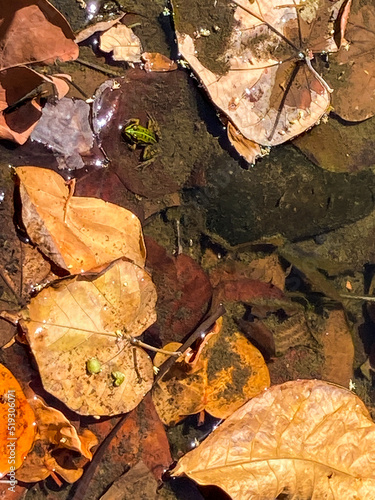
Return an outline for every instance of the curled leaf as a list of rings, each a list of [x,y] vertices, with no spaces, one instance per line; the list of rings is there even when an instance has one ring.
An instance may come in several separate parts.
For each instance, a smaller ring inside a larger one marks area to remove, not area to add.
[[[33,411],[24,395],[22,390],[18,382],[9,370],[5,366],[0,365],[0,438],[0,477],[2,477],[10,471],[18,469],[23,463],[26,456],[31,448],[34,441],[35,433],[35,425],[34,427],[35,416]]]
[[[27,457],[23,465],[17,472],[17,479],[26,482],[33,482],[43,480],[56,471],[63,479],[69,482],[74,482],[79,479],[83,472],[82,468],[74,466],[73,461],[74,456],[71,452],[66,455],[71,459],[66,461],[62,464],[59,463],[57,451],[62,449],[71,450],[77,452],[89,460],[93,458],[90,450],[93,446],[98,445],[98,441],[93,433],[86,428],[81,436],[65,416],[60,411],[48,406],[39,398],[35,397],[30,403],[35,412],[37,433],[34,448]]]

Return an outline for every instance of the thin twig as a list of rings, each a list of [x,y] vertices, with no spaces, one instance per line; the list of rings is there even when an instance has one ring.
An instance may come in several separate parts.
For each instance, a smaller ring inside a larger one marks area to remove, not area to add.
[[[197,328],[189,337],[179,350],[182,354],[200,337],[208,332],[217,319],[222,316],[226,312],[224,307],[221,303],[218,308],[200,324]],[[176,361],[176,358],[170,357],[159,367],[159,371],[154,381],[154,385],[167,373]]]
[[[367,296],[344,294],[340,294],[340,297],[347,299],[360,300],[366,301],[369,302],[375,302],[375,296]]]
[[[145,349],[158,353],[165,354],[171,356],[180,356],[182,353],[179,351],[169,351],[164,349],[160,349],[145,343],[133,337],[130,337],[130,343],[133,345],[137,346],[142,347]]]
[[[22,298],[16,291],[11,281],[8,277],[3,271],[1,267],[0,268],[0,276],[3,280],[12,293],[16,299],[19,305],[22,305]]]
[[[123,76],[121,73],[111,70],[96,64],[84,60],[80,58],[76,58],[74,62],[77,62],[85,66],[110,76],[117,77]]]

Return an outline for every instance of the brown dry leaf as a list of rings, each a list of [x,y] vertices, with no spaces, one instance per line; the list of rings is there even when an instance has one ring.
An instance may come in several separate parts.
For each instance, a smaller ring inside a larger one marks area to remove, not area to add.
[[[325,360],[322,369],[322,377],[328,381],[339,384],[345,387],[349,387],[350,380],[353,379],[354,349],[352,336],[343,310],[332,310],[329,314],[325,327],[325,331],[321,337],[321,341],[323,345],[323,351]]]
[[[13,472],[21,466],[34,441],[35,433],[35,425],[34,427],[35,416],[18,382],[9,370],[5,366],[0,365],[0,452],[0,479],[10,471]]]
[[[233,414],[200,445],[181,459],[172,474],[177,475],[186,474],[201,485],[215,484],[228,493],[233,500],[245,498],[249,500],[277,498],[282,493],[284,498],[303,499],[375,499],[375,471],[373,459],[375,451],[375,426],[365,406],[359,398],[346,389],[317,380],[299,380],[272,387],[251,400]]]
[[[100,50],[108,53],[113,51],[113,60],[118,61],[137,62],[141,62],[142,45],[139,39],[130,28],[122,24],[114,26],[100,36]]]
[[[333,97],[333,104],[336,113],[345,120],[354,121],[360,121],[365,120],[375,114],[375,37],[374,29],[375,17],[374,5],[372,0],[361,1],[353,0],[351,7],[345,36],[346,42],[334,59],[339,65],[337,88]],[[332,84],[337,84],[333,79]]]
[[[35,3],[28,0],[13,0],[9,2],[2,2],[0,24],[0,69],[29,63],[42,62],[49,64],[58,61],[67,61],[78,58],[79,49],[74,40],[74,35],[68,23],[61,13],[46,0],[39,0]]]
[[[141,461],[125,473],[119,479],[115,481],[105,494],[99,500],[119,500],[130,499],[155,500],[159,498],[159,495],[157,494],[158,484],[148,467]]]
[[[84,29],[77,34],[75,38],[76,43],[79,43],[87,39],[97,32],[103,32],[107,30],[118,23],[126,14],[121,14],[121,15],[113,19],[106,21],[102,21],[88,27]]]
[[[143,52],[141,58],[144,63],[144,68],[146,71],[163,72],[177,70],[178,66],[176,62],[161,54],[157,53]]]
[[[90,460],[93,458],[90,449],[98,444],[96,437],[91,431],[85,429],[82,436],[78,434],[76,429],[60,411],[48,406],[38,397],[33,398],[30,403],[35,412],[37,433],[33,450],[28,455],[23,465],[17,472],[17,479],[24,482],[34,482],[42,480],[56,472],[64,479],[69,482],[74,482],[79,479],[83,472],[82,468],[74,467],[73,459],[68,466],[68,464],[61,465],[56,458],[56,450],[63,448],[77,452]],[[71,454],[71,458],[74,459],[74,454]]]
[[[176,16],[178,46],[181,53],[202,82],[214,103],[225,113],[244,137],[264,146],[272,146],[285,142],[313,126],[329,108],[331,90],[313,67],[311,62],[316,54],[336,51],[337,47],[332,36],[333,21],[337,15],[336,4],[329,0],[310,1],[306,7],[303,0],[288,3],[283,0],[258,0],[254,2],[246,0],[232,0],[236,7],[234,14],[234,23],[227,49],[217,58],[216,63],[221,65],[221,74],[216,74],[205,66],[204,54],[200,57],[199,48],[203,42],[180,30],[189,25],[189,21]],[[216,36],[212,32],[209,38]]]
[[[96,198],[74,197],[72,190],[75,186],[70,183],[66,183],[62,177],[54,171],[35,167],[19,167],[15,169],[20,181],[20,190],[22,205],[22,218],[30,238],[40,249],[43,253],[61,267],[67,270],[73,274],[84,271],[103,265],[123,256],[129,259],[142,268],[145,261],[145,250],[140,221],[133,213],[121,207]]]
[[[262,156],[261,148],[260,145],[253,141],[248,139],[242,135],[236,127],[230,122],[228,122],[227,127],[227,135],[230,142],[240,156],[241,155],[249,164],[255,163],[256,159]]]
[[[23,66],[19,66],[6,69],[0,72],[0,112],[20,99],[42,84],[46,90],[49,86],[51,94],[55,92],[59,99],[68,93],[69,87],[66,81],[56,75],[54,76],[42,75],[31,69]],[[33,99],[8,114],[0,113],[0,138],[13,141],[19,144],[23,144],[26,142],[41,116],[41,106],[37,100]],[[65,74],[60,76],[65,78]]]
[[[22,325],[39,368],[44,388],[76,412],[85,415],[111,415],[128,412],[136,406],[151,387],[153,379],[152,364],[146,352],[129,344],[129,337],[137,337],[155,321],[156,291],[150,277],[142,268],[124,260],[118,260],[100,274],[77,275],[54,282],[52,286],[43,289],[36,297],[32,298],[28,307],[22,311]],[[102,371],[97,374],[89,374],[86,370],[86,362],[95,357],[101,364]],[[111,372],[121,371],[125,376],[125,382],[117,387],[113,383]]]
[[[198,413],[204,410],[218,418],[226,418],[230,415],[246,401],[256,395],[270,384],[268,369],[260,352],[241,334],[237,332],[230,332],[225,329],[208,339],[201,352],[196,354],[193,361],[189,361],[186,357],[179,359],[175,364],[153,389],[153,399],[155,407],[162,421],[167,425],[175,424],[188,415]],[[164,355],[158,353],[154,359],[154,365],[159,366],[166,359]],[[165,346],[166,350],[177,350],[182,345],[178,343],[172,343]],[[221,330],[221,323],[213,330],[213,334]]]

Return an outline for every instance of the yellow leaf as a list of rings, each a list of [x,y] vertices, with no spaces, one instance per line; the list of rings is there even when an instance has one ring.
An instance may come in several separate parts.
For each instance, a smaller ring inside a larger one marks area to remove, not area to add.
[[[38,365],[44,388],[76,412],[85,415],[111,415],[128,412],[136,406],[151,387],[153,378],[152,364],[146,352],[129,344],[129,337],[137,337],[155,321],[156,291],[150,277],[145,271],[134,264],[120,259],[101,274],[78,275],[60,280],[45,288],[31,300],[29,306],[21,312],[24,320],[21,322]],[[86,364],[92,358],[97,359],[102,368],[96,373],[87,373]],[[111,374],[119,371],[125,375],[125,383],[115,387]]]
[[[16,173],[20,180],[20,192],[22,204],[22,218],[31,240],[38,245],[41,251],[58,265],[73,274],[92,269],[109,263],[118,258],[125,256],[139,266],[143,268],[145,260],[145,249],[140,221],[133,213],[121,207],[96,198],[72,197],[74,184],[66,183],[62,177],[53,171],[36,167],[17,167]]]
[[[364,404],[351,392],[338,386],[315,380],[299,380],[272,387],[248,402],[227,419],[197,448],[181,458],[172,474],[177,476],[184,473],[202,485],[214,484],[226,491],[234,500],[276,499],[281,493],[286,498],[298,500],[319,499],[347,499],[367,500],[375,498],[375,426]]]

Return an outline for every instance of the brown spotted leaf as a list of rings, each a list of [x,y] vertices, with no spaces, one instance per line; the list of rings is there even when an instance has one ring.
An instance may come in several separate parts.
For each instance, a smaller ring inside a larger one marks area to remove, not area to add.
[[[176,475],[186,474],[201,485],[214,484],[221,488],[235,500],[244,499],[251,500],[276,498],[280,495],[288,499],[366,499],[375,498],[375,470],[373,460],[375,449],[375,426],[365,406],[358,397],[346,389],[317,380],[299,380],[271,387],[241,407],[213,432],[199,447],[185,455],[171,474]]]
[[[168,425],[175,424],[188,415],[198,413],[204,410],[218,418],[226,418],[250,398],[256,395],[270,384],[268,369],[260,352],[241,334],[237,332],[230,332],[227,328],[221,329],[221,321],[218,321],[202,349],[195,353],[186,354],[178,360],[175,364],[153,389],[153,400],[161,420]],[[158,353],[153,362],[157,367],[166,359],[164,355]],[[172,343],[166,346],[166,350],[177,351],[182,344]]]
[[[156,292],[150,277],[142,268],[124,260],[118,260],[101,274],[79,275],[63,279],[44,289],[30,301],[29,307],[22,311],[23,319],[22,325],[39,368],[44,388],[76,412],[85,415],[111,415],[128,412],[136,406],[151,387],[153,379],[152,363],[146,352],[129,344],[129,337],[137,337],[156,320],[155,310]],[[101,370],[98,374],[87,373],[86,364],[92,357],[101,364]],[[125,376],[125,383],[115,387],[112,372],[122,372]]]

